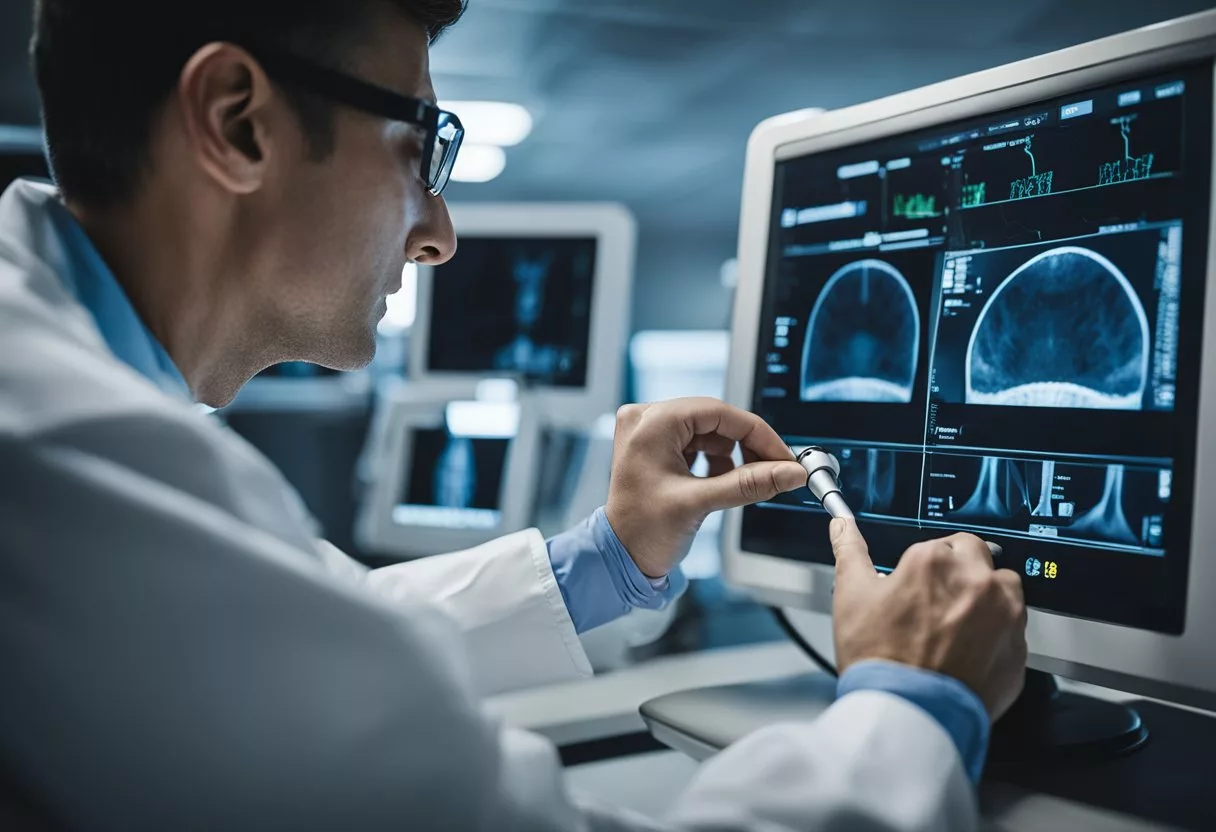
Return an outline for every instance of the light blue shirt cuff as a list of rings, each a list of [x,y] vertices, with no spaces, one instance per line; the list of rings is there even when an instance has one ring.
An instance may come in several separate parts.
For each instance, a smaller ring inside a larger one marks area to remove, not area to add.
[[[687,589],[687,579],[678,568],[667,576],[652,580],[641,572],[609,524],[604,509],[600,508],[584,522],[546,542],[554,574],[577,632],[582,633],[611,622],[635,608],[662,610]]]
[[[838,681],[837,692],[838,698],[858,690],[879,690],[899,696],[924,710],[944,728],[959,751],[965,770],[973,783],[978,783],[984,766],[990,736],[990,719],[985,707],[977,695],[960,681],[938,673],[888,661],[868,660],[850,666]]]

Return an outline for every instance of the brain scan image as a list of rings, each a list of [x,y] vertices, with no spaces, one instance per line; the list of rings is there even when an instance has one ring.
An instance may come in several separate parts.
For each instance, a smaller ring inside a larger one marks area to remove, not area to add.
[[[847,264],[829,278],[809,315],[802,364],[801,400],[806,401],[907,403],[912,400],[920,338],[921,321],[917,302],[905,277],[890,264],[874,258]]]
[[[1066,245],[1043,252],[1018,267],[993,294],[981,312],[972,333],[966,356],[966,402],[987,405],[1133,410],[1140,410],[1148,381],[1150,338],[1146,310],[1124,274],[1109,260],[1092,250]]]

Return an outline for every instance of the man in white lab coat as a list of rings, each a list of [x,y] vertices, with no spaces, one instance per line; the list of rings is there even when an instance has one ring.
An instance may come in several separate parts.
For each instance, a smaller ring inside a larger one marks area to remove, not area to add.
[[[841,699],[815,723],[776,727],[746,739],[708,764],[662,823],[583,803],[565,793],[555,750],[540,738],[499,726],[481,711],[478,696],[589,673],[577,634],[636,607],[662,607],[680,590],[677,564],[706,514],[801,486],[803,474],[773,431],[753,416],[706,399],[622,410],[609,504],[580,527],[546,542],[534,529],[467,551],[371,572],[316,538],[296,495],[263,457],[194,406],[227,403],[247,379],[275,361],[304,360],[350,370],[371,359],[375,325],[406,259],[440,264],[454,253],[454,235],[441,197],[454,129],[431,105],[427,42],[459,16],[460,0],[114,0],[40,0],[33,54],[58,188],[19,181],[0,198],[0,827],[107,830],[220,829],[292,830],[967,829],[976,821],[972,784],[983,762],[989,725],[1016,697],[1025,660],[1024,608],[1016,575],[995,569],[983,542],[965,534],[913,547],[890,577],[876,576],[855,525],[833,527],[838,566],[836,631]],[[692,478],[687,459],[703,451],[713,476]],[[736,470],[728,457],[739,445],[750,462]]]

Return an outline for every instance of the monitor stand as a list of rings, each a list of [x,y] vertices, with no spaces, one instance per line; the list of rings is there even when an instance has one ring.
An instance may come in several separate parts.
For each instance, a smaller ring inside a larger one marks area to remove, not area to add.
[[[1138,713],[1128,706],[1079,694],[1061,691],[1054,676],[1048,673],[1027,669],[1023,692],[1013,706],[992,728],[988,766],[1017,765],[1036,762],[1071,760],[1085,761],[1109,758],[1135,751],[1147,741],[1148,733]]]

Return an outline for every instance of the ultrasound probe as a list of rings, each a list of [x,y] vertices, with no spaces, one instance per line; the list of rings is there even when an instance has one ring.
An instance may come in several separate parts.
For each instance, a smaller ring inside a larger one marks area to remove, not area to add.
[[[840,465],[835,456],[819,446],[809,446],[790,450],[795,453],[797,462],[808,472],[807,487],[820,502],[828,513],[835,518],[851,518],[855,516],[841,494],[839,483]]]

